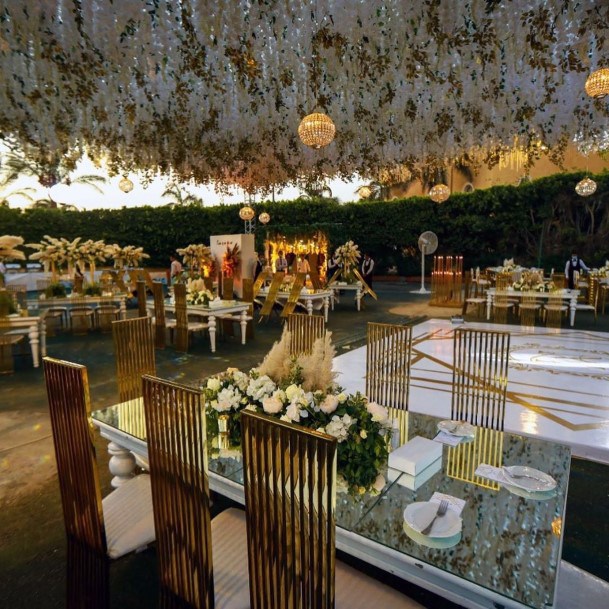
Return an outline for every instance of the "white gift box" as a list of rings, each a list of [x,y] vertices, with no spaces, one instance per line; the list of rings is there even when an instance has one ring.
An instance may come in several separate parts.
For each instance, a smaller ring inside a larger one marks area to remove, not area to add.
[[[395,469],[389,468],[387,476],[389,481],[392,482],[398,479],[397,483],[402,486],[411,490],[416,491],[428,481],[431,477],[442,469],[442,458],[440,457],[434,461],[419,473],[415,476],[401,472]]]
[[[442,445],[429,439],[420,436],[416,436],[405,444],[390,453],[388,462],[389,467],[414,476],[419,474],[436,460],[442,458]]]

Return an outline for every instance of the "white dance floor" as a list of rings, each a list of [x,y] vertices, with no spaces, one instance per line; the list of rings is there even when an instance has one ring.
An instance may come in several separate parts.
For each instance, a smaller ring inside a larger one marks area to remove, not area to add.
[[[511,332],[511,339],[505,426],[506,430],[556,441],[570,445],[574,455],[609,463],[609,333],[564,329],[560,331],[543,328],[524,328],[482,323],[466,323],[467,327]],[[450,417],[453,355],[453,332],[456,327],[447,320],[429,320],[413,327],[412,359],[409,410],[446,418]],[[337,382],[350,392],[365,392],[366,346],[343,354],[335,358],[335,370],[338,374]]]

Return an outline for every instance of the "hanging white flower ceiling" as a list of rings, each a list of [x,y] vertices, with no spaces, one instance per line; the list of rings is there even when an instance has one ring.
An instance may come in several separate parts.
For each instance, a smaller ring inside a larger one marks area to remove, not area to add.
[[[558,155],[576,134],[587,139],[607,128],[608,103],[587,98],[583,87],[590,70],[609,63],[609,3],[592,0],[473,0],[467,1],[443,0],[318,0],[308,3],[283,0],[84,0],[0,0],[0,132],[14,138],[52,168],[67,151],[82,150],[108,157],[114,169],[172,170],[182,177],[252,186],[292,181],[304,174],[376,174],[380,169],[404,162],[408,167],[458,157],[475,148],[490,163],[496,161],[498,147],[512,145],[516,135],[521,143],[541,141]],[[297,130],[301,117],[317,108],[328,113],[336,125],[336,141],[320,151],[307,149],[298,139]]]

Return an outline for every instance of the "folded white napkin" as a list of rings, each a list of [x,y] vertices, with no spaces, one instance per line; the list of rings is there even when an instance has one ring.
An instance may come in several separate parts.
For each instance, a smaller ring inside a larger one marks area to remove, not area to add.
[[[454,512],[458,515],[460,515],[466,503],[466,501],[462,499],[446,494],[438,492],[434,492],[432,496],[429,501],[433,503],[439,503],[443,500],[448,501],[448,509]]]

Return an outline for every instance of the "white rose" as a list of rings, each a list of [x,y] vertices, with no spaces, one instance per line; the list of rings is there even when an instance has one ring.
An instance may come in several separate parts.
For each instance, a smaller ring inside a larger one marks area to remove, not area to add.
[[[359,434],[362,439],[366,439],[367,438],[367,434],[366,430],[362,429]]]
[[[337,396],[331,395],[327,395],[326,397],[320,405],[320,410],[325,413],[329,414],[333,412],[337,409],[339,401]]]
[[[277,414],[283,409],[283,405],[281,401],[277,398],[272,396],[263,398],[262,403],[264,411],[269,414]]]
[[[388,420],[388,410],[384,407],[374,402],[369,402],[365,405],[367,410],[372,416],[372,421],[384,423]]]
[[[291,421],[298,422],[300,421],[300,409],[297,404],[293,403],[291,403],[288,407],[286,411],[286,415]]]
[[[286,388],[285,393],[286,396],[289,401],[292,402],[296,396],[299,396],[302,390],[296,384],[292,384]]]
[[[339,403],[342,404],[347,400],[347,396],[343,391],[336,396],[338,400]]]
[[[383,489],[386,483],[384,476],[380,473],[375,480],[373,484],[373,489],[377,491],[377,492],[381,492]]]
[[[221,383],[219,379],[215,378],[210,378],[207,382],[207,389],[209,389],[213,391],[219,391],[221,386]]]

